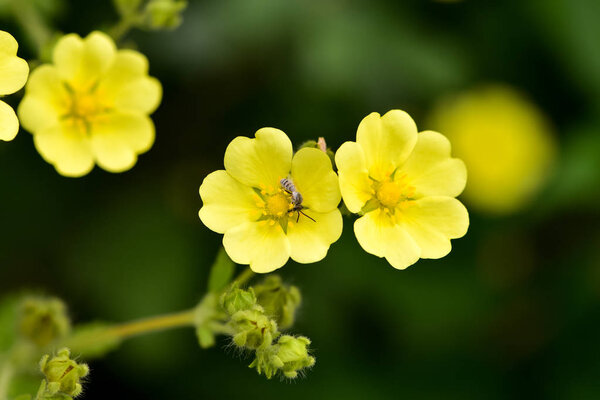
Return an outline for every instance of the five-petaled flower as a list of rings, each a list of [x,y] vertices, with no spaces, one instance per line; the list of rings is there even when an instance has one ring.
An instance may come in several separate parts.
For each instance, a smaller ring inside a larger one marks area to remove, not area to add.
[[[45,160],[53,165],[60,174],[75,177],[89,174],[95,163],[109,172],[121,172],[132,168],[137,159],[137,155],[150,149],[154,141],[155,131],[153,123],[149,116],[159,105],[162,94],[161,84],[154,78],[148,76],[148,61],[141,53],[131,50],[117,50],[114,41],[104,33],[94,31],[84,39],[75,34],[68,34],[58,41],[53,52],[53,64],[45,64],[33,71],[26,87],[25,96],[19,107],[18,112],[22,125],[33,134],[36,148]]]
[[[469,223],[467,210],[455,197],[461,193],[466,184],[466,168],[461,160],[450,157],[450,142],[440,133],[428,131],[418,133],[415,123],[407,113],[394,109],[382,117],[377,113],[372,113],[363,119],[358,128],[357,141],[344,143],[337,152],[335,158],[338,169],[340,188],[344,202],[349,210],[362,216],[355,221],[354,230],[358,241],[364,250],[379,257],[385,257],[394,268],[403,269],[415,263],[420,258],[441,258],[451,251],[450,239],[462,237],[466,233]]]
[[[218,170],[208,175],[200,187],[200,193],[203,203],[199,215],[203,223],[213,231],[224,234],[223,241],[224,248],[233,261],[240,264],[249,264],[253,272],[266,273],[281,267],[291,258],[300,263],[317,262],[325,257],[330,245],[340,237],[342,230],[342,217],[337,207],[341,199],[337,177],[327,155],[319,149],[303,148],[293,155],[292,145],[285,132],[272,128],[263,128],[256,132],[255,138],[237,137],[227,147],[224,160],[225,170]],[[292,194],[282,186],[281,179],[289,179],[302,197],[302,214],[295,210],[297,202]]]
[[[29,68],[26,61],[16,56],[18,45],[17,41],[8,32],[0,31],[0,96],[11,94],[19,90],[24,86],[28,76]],[[0,100],[0,140],[7,141],[13,140],[18,133],[19,123],[16,115],[14,111],[9,105]]]

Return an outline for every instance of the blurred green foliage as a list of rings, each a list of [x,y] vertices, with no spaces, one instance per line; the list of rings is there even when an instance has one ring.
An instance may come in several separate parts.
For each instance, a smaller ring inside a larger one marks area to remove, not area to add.
[[[225,146],[237,135],[251,136],[261,126],[281,127],[298,144],[323,135],[332,149],[353,138],[360,120],[370,112],[400,108],[412,113],[420,129],[430,108],[440,96],[487,82],[503,82],[522,89],[546,112],[558,131],[560,160],[549,183],[530,207],[512,216],[497,218],[472,213],[469,234],[453,243],[453,253],[441,260],[424,260],[405,271],[397,271],[359,248],[348,219],[342,236],[322,262],[305,266],[291,263],[281,270],[284,280],[301,288],[303,301],[294,330],[309,336],[318,362],[305,379],[293,383],[267,381],[245,367],[225,340],[208,350],[200,350],[193,332],[186,330],[161,333],[125,342],[121,349],[94,363],[84,398],[99,399],[117,393],[123,398],[316,398],[498,399],[503,398],[599,399],[600,352],[595,342],[600,332],[600,188],[600,122],[597,117],[600,88],[599,5],[595,0],[555,0],[439,3],[424,1],[290,0],[190,0],[182,26],[173,32],[134,32],[124,40],[149,56],[151,73],[164,83],[164,100],[156,115],[157,142],[132,170],[116,176],[97,169],[83,179],[63,179],[35,151],[30,134],[22,131],[14,142],[0,144],[0,222],[0,294],[33,288],[61,297],[69,304],[74,321],[110,320],[115,322],[194,306],[203,293],[222,238],[200,224],[198,188],[204,176],[221,167]],[[118,17],[109,0],[68,1],[52,16],[58,30],[82,34],[113,24]],[[9,337],[9,307],[0,306],[0,348]],[[22,33],[8,15],[0,14],[2,26],[22,42]],[[20,54],[31,58],[34,51],[23,42]],[[15,106],[18,95],[6,99]]]

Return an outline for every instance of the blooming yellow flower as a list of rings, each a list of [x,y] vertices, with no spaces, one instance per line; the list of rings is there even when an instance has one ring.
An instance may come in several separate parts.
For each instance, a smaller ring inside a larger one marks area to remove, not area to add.
[[[341,192],[345,204],[350,211],[362,215],[354,224],[355,235],[364,250],[379,257],[385,257],[394,268],[403,269],[413,264],[420,258],[441,258],[451,251],[450,239],[462,237],[466,233],[469,223],[467,210],[455,197],[461,193],[466,183],[466,168],[462,161],[450,157],[450,142],[440,133],[428,131],[418,133],[415,123],[407,113],[393,109],[382,117],[377,113],[372,113],[362,120],[357,130],[357,142],[345,142],[337,152],[335,158],[338,169]]]
[[[263,273],[272,271],[283,266],[290,257],[300,263],[317,262],[325,257],[330,245],[338,239],[342,230],[342,217],[337,207],[341,199],[337,176],[332,168],[331,161],[325,153],[315,148],[303,148],[293,155],[292,145],[285,132],[272,128],[263,128],[256,132],[255,139],[237,137],[227,147],[224,160],[225,170],[218,170],[208,175],[200,187],[200,193],[203,203],[199,215],[203,223],[213,231],[224,234],[223,241],[224,248],[233,261],[240,264],[249,264],[253,271]],[[289,179],[303,199],[301,203],[297,202],[298,196],[282,188],[281,179]],[[293,210],[299,203],[303,208],[298,211]]]
[[[45,64],[33,71],[26,87],[25,96],[18,109],[22,125],[33,134],[36,148],[45,160],[53,165],[60,174],[75,177],[89,174],[95,163],[109,172],[121,172],[132,168],[137,159],[137,155],[150,149],[154,141],[155,132],[153,123],[149,116],[159,105],[162,94],[161,84],[156,79],[148,76],[148,61],[141,53],[131,50],[117,50],[112,39],[102,32],[93,32],[84,39],[75,34],[68,34],[59,40],[53,51],[53,64]]]
[[[540,110],[516,90],[506,86],[494,85],[470,91],[443,102],[432,112],[431,123],[434,128],[446,133],[452,142],[456,155],[465,161],[469,171],[469,182],[464,192],[465,202],[485,212],[500,214],[507,214],[517,210],[528,202],[541,187],[547,177],[555,157],[556,147],[551,131],[550,124]]]
[[[22,88],[25,84],[29,72],[29,68],[26,61],[16,56],[18,45],[17,41],[8,33],[4,31],[0,31],[0,96],[11,94]],[[0,100],[0,140],[9,141],[13,139],[18,134],[19,123],[16,115],[12,108],[4,102]]]

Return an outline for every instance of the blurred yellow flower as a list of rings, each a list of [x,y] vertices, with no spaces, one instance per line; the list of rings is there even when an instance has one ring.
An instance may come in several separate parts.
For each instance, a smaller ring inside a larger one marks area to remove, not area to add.
[[[420,258],[441,258],[451,251],[450,239],[462,237],[466,233],[469,223],[467,210],[455,197],[461,193],[466,183],[466,168],[461,160],[450,157],[450,142],[440,133],[428,131],[418,133],[415,123],[408,114],[400,110],[391,110],[382,117],[377,113],[372,113],[362,120],[357,130],[357,142],[345,142],[337,152],[335,158],[338,169],[341,194],[349,211],[363,215],[354,223],[354,230],[358,241],[364,250],[379,257],[385,257],[394,268],[403,269],[415,263]]]
[[[68,34],[58,41],[53,52],[53,64],[44,64],[33,71],[26,87],[25,96],[18,109],[22,125],[33,134],[36,148],[45,160],[53,165],[61,175],[75,177],[82,176],[90,172],[95,163],[109,172],[121,172],[132,168],[137,159],[137,155],[150,149],[154,141],[155,131],[153,123],[149,116],[159,105],[162,94],[161,84],[156,79],[148,76],[148,61],[141,53],[131,50],[117,50],[114,41],[104,33],[94,31],[84,39],[75,34]]]
[[[26,61],[16,56],[18,48],[18,44],[14,37],[7,32],[0,30],[0,96],[11,94],[22,88],[27,80],[29,69],[28,65]],[[19,123],[16,115],[14,111],[9,105],[0,100],[0,140],[7,141],[13,140],[18,133]]]
[[[237,137],[227,147],[224,160],[225,170],[218,170],[208,175],[200,187],[200,193],[203,203],[199,216],[203,223],[213,231],[224,234],[223,241],[224,248],[233,261],[240,264],[248,264],[254,272],[266,273],[281,267],[291,258],[300,263],[317,262],[325,257],[330,245],[338,239],[342,231],[342,216],[337,208],[341,199],[337,176],[326,153],[314,148],[303,148],[293,155],[292,144],[284,132],[273,128],[263,128],[256,132],[255,139]]]
[[[516,211],[531,199],[543,184],[555,157],[556,149],[549,122],[538,108],[517,91],[505,86],[496,85],[470,91],[442,102],[433,111],[430,123],[433,128],[444,132],[452,142],[456,155],[465,161],[469,171],[469,182],[464,192],[465,200],[471,205],[487,213],[506,214]]]

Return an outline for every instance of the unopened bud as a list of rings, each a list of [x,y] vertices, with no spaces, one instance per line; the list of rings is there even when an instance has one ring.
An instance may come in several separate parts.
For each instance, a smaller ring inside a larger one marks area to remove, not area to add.
[[[253,287],[258,302],[264,309],[267,315],[275,319],[280,329],[287,329],[293,325],[295,317],[295,313],[301,302],[301,295],[299,289],[294,286],[284,285],[280,277],[276,275],[266,277],[263,282]]]
[[[180,25],[182,20],[181,13],[187,6],[187,1],[177,0],[151,0],[146,7],[146,11],[148,16],[147,24],[150,29],[172,29],[176,28]]]
[[[43,347],[60,338],[64,337],[70,332],[71,326],[69,317],[67,316],[66,307],[62,301],[56,298],[29,297],[22,302],[19,313],[19,319],[18,328],[20,335],[36,344],[38,347]]]
[[[297,377],[299,371],[311,367],[315,364],[315,358],[309,355],[308,350],[308,346],[312,342],[307,338],[302,336],[296,337],[288,335],[284,335],[279,338],[277,345],[277,351],[273,359],[273,365],[277,366],[286,377],[291,378]]]
[[[238,347],[249,349],[256,349],[264,345],[269,345],[276,336],[279,335],[276,322],[266,316],[263,310],[260,306],[256,306],[252,310],[239,311],[232,315],[229,325],[233,332],[233,341]]]
[[[85,364],[79,364],[70,358],[70,351],[66,347],[58,351],[57,355],[51,358],[47,355],[43,356],[40,362],[40,368],[46,379],[46,383],[42,390],[42,398],[60,398],[66,396],[77,397],[82,391],[81,380],[89,374],[89,367]]]
[[[252,288],[247,290],[241,289],[237,287],[233,287],[228,291],[221,297],[221,304],[223,308],[227,314],[232,315],[239,311],[242,311],[251,309],[257,304],[257,299],[255,294]]]

